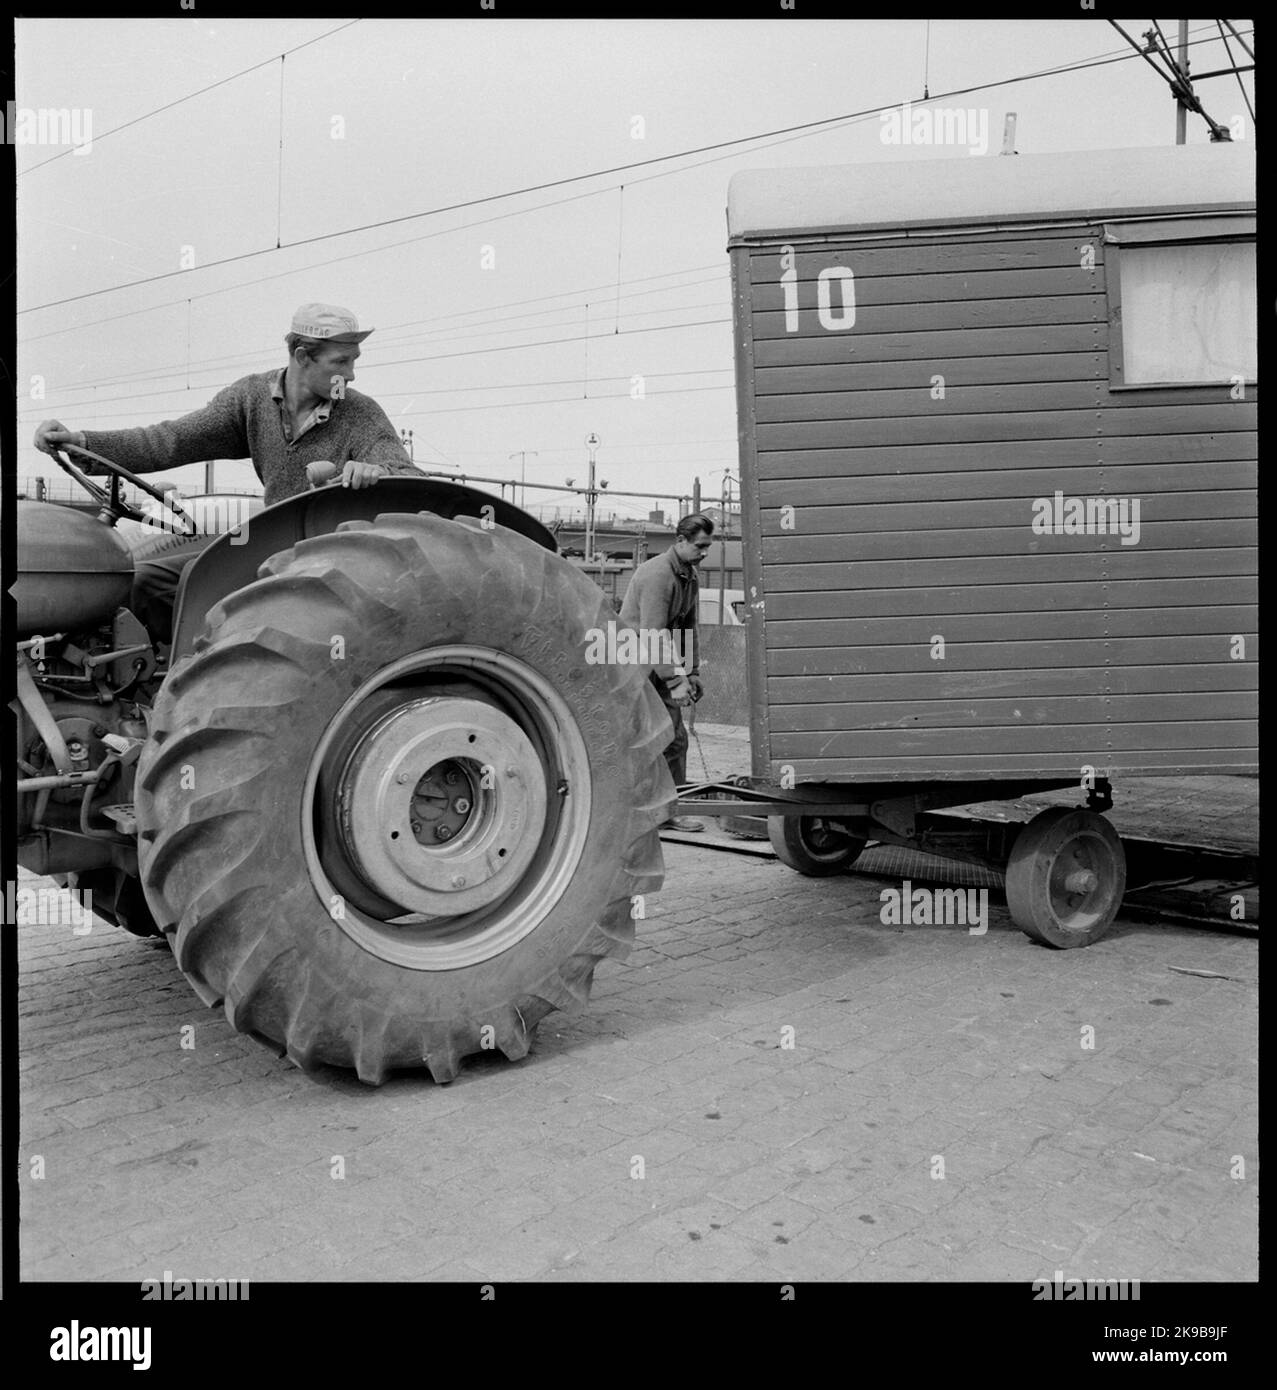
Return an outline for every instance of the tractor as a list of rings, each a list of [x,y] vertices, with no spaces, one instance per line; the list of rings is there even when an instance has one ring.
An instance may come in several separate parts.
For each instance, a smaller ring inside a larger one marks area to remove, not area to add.
[[[20,500],[17,519],[17,859],[24,868],[90,895],[95,915],[138,935],[163,937],[197,995],[233,1025],[303,1068],[348,1067],[369,1085],[418,1067],[445,1083],[468,1055],[487,1050],[522,1058],[547,1012],[584,1005],[599,961],[627,955],[644,901],[664,880],[658,828],[676,799],[663,753],[670,724],[643,667],[587,662],[587,633],[615,617],[603,593],[561,555],[548,529],[506,500],[448,480],[391,476],[361,490],[321,485],[262,510],[236,532],[199,539],[176,501],[115,462],[69,445],[56,462],[92,496],[94,509]],[[138,558],[196,549],[180,580],[170,644],[153,636],[128,606]],[[132,551],[115,528],[120,519],[149,520],[122,492],[121,479],[164,503],[174,522]],[[110,482],[101,486],[66,454],[84,455]]]

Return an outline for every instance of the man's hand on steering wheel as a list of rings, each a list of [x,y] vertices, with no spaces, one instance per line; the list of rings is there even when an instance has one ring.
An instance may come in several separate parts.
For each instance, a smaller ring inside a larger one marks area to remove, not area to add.
[[[47,450],[59,466],[89,491],[104,508],[112,524],[121,517],[149,525],[156,524],[151,518],[124,500],[118,485],[122,478],[165,506],[182,522],[184,534],[192,538],[200,534],[198,525],[170,494],[152,485],[121,465],[93,452],[67,438],[60,446],[56,442],[56,432],[51,429],[44,433],[44,439],[50,446]],[[113,476],[109,491],[89,481],[85,471],[89,465],[97,465],[97,470]],[[78,455],[83,461],[81,466],[71,463],[66,454]],[[74,432],[61,430],[67,437]],[[50,421],[49,426],[56,426],[58,422]]]
[[[36,429],[33,442],[35,448],[52,456],[65,445],[74,445],[80,448],[85,448],[85,436],[83,432],[68,429],[57,420],[45,420]],[[92,469],[86,468],[86,472]]]

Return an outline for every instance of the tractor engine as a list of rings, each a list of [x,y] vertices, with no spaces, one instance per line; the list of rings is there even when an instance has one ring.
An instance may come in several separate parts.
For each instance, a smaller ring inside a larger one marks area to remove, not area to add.
[[[134,921],[150,920],[137,882],[136,831],[132,809],[135,765],[147,732],[147,713],[158,684],[155,653],[146,630],[126,606],[134,568],[130,550],[114,529],[89,513],[54,504],[18,502],[16,596],[18,625],[16,735],[18,861],[25,869],[93,890],[95,912],[137,930]]]

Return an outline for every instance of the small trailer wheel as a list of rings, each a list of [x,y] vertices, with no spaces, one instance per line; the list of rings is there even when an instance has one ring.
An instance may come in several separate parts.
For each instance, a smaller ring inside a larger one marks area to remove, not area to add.
[[[768,818],[768,836],[777,858],[788,867],[805,876],[830,876],[847,871],[868,842],[846,831],[841,824],[821,817],[773,816]]]
[[[1091,945],[1106,933],[1121,905],[1126,883],[1125,852],[1118,834],[1106,817],[1084,808],[1052,807],[1041,811],[1020,833],[1012,847],[1006,870],[1006,897],[1012,919],[1027,935],[1059,949]]]

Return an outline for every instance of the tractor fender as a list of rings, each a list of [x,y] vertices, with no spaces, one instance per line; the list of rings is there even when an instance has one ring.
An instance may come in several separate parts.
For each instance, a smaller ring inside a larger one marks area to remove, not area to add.
[[[258,512],[235,531],[219,537],[185,568],[178,592],[170,660],[174,664],[192,650],[209,610],[221,599],[258,579],[258,569],[268,558],[309,538],[332,533],[344,520],[368,520],[385,513],[432,513],[448,519],[469,515],[486,524],[507,528],[558,554],[555,536],[531,515],[506,500],[471,487],[446,480],[396,475],[380,479],[370,487],[355,489],[334,485],[295,495]]]

